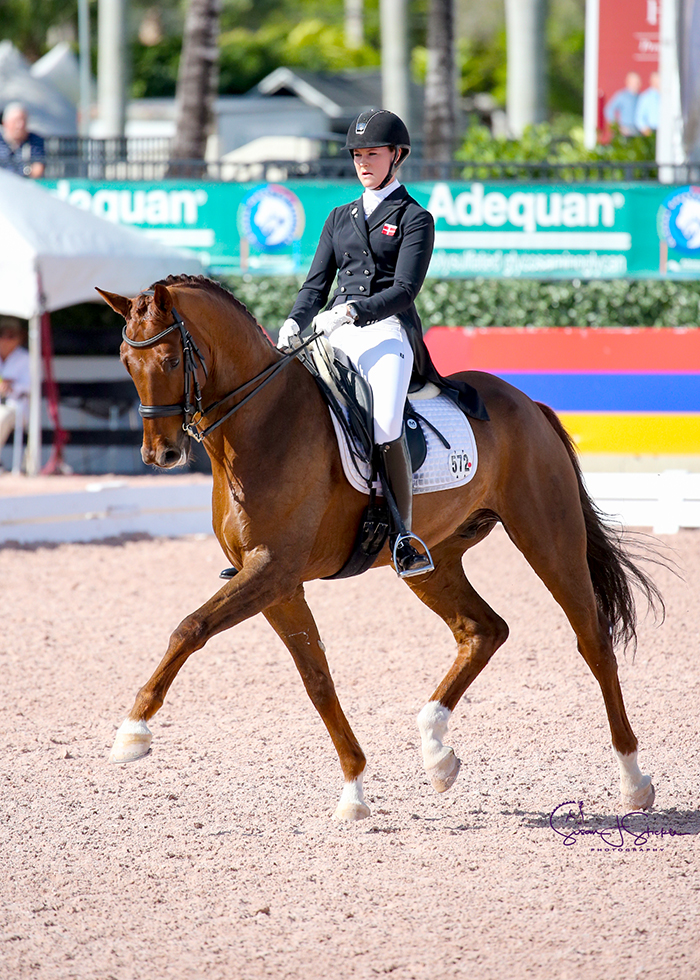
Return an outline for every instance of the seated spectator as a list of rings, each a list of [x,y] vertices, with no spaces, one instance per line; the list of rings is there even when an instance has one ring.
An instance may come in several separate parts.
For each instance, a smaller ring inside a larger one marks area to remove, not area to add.
[[[641,93],[638,99],[635,112],[635,126],[642,134],[648,135],[657,130],[659,117],[660,94],[659,89],[660,77],[658,72],[652,72],[650,76],[649,87]]]
[[[12,102],[5,107],[2,117],[2,125],[0,129],[0,166],[21,175],[34,178],[44,176],[44,141],[42,137],[27,130],[28,116],[25,108],[20,102]]]
[[[629,72],[626,77],[625,87],[617,91],[607,103],[604,108],[604,116],[607,122],[612,125],[616,124],[621,134],[628,136],[639,135],[635,123],[635,113],[641,87],[641,77],[635,72]]]
[[[22,344],[24,333],[20,321],[13,318],[6,318],[0,321],[0,451],[15,428],[16,412],[22,412],[26,418],[26,409],[30,387],[30,369],[28,352]]]

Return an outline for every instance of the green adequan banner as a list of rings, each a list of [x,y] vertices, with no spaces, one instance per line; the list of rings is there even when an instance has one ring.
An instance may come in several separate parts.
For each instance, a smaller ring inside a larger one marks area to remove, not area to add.
[[[647,183],[546,184],[459,182],[420,182],[407,185],[410,192],[436,219],[436,243],[429,274],[436,277],[627,278],[697,278],[700,274],[700,189]],[[298,181],[252,184],[165,181],[161,183],[64,180],[42,182],[58,197],[108,220],[142,229],[144,233],[164,243],[197,251],[213,273],[289,274],[306,272],[313,255],[326,217],[332,208],[359,197],[359,185],[349,182]]]

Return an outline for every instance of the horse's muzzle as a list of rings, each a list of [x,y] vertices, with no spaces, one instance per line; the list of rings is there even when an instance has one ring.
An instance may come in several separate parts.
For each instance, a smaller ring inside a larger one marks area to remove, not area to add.
[[[183,433],[182,439],[176,444],[168,441],[158,440],[153,444],[144,439],[141,450],[142,461],[147,465],[154,465],[160,468],[167,469],[185,465],[188,460],[190,438]]]

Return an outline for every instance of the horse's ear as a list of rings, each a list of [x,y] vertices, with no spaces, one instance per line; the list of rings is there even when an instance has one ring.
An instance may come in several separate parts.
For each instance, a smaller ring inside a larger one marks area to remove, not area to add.
[[[156,283],[154,287],[153,298],[152,303],[158,310],[164,314],[169,314],[173,306],[173,302],[167,287],[160,283]]]
[[[95,286],[96,290],[110,306],[114,310],[122,316],[126,320],[130,318],[131,302],[127,297],[105,291]]]

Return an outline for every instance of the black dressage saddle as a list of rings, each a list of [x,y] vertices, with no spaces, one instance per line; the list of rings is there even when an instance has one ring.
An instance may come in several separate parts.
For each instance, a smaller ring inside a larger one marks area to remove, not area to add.
[[[339,571],[327,578],[344,578],[359,574],[371,567],[386,541],[391,529],[390,509],[382,496],[378,499],[373,485],[379,476],[382,458],[375,445],[373,435],[373,405],[371,388],[364,378],[356,372],[345,355],[333,349],[325,339],[320,338],[300,354],[300,359],[313,376],[327,404],[339,423],[352,459],[359,465],[369,464],[369,502],[361,519],[354,547],[349,559]],[[414,474],[423,465],[427,454],[427,444],[422,424],[430,427],[449,449],[449,445],[441,433],[417,412],[407,398],[404,410],[404,427]]]

